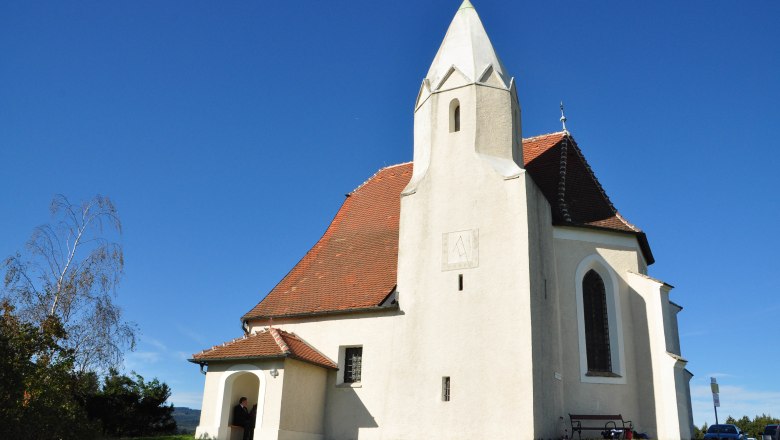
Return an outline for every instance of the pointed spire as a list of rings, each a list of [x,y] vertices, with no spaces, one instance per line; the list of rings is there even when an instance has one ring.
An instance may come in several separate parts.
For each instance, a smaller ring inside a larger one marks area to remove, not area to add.
[[[477,13],[469,0],[464,0],[454,17],[439,49],[426,76],[434,88],[438,86],[440,82],[449,72],[453,66],[473,82],[480,80],[479,76],[491,65],[500,78],[504,85],[508,88],[510,83],[509,78],[503,65],[497,55]]]
[[[566,125],[567,118],[565,117],[564,110],[564,105],[562,101],[561,100],[560,107],[561,112],[561,116],[560,120],[562,124],[563,132],[568,133],[568,131]]]

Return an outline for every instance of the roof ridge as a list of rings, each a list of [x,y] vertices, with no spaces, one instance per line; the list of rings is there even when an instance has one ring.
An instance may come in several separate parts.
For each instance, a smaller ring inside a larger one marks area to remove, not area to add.
[[[367,179],[359,185],[352,191],[346,195],[349,196],[355,193],[367,184],[373,179],[380,173],[391,168],[397,167],[410,164],[413,164],[413,160],[401,163],[387,166],[385,166],[379,169],[372,175]]]
[[[379,171],[381,171],[387,169],[405,165],[414,163],[412,162],[414,161],[408,161],[404,162],[391,165],[386,166],[379,169]]]
[[[199,352],[194,354],[203,354],[207,352],[215,350],[219,348],[224,348],[235,343],[253,336],[258,333],[252,333],[254,334],[247,335],[245,334],[241,336],[211,347],[204,349]]]
[[[615,215],[615,216],[628,227],[634,231],[635,232],[642,232],[642,230],[636,226],[634,225],[626,219],[617,211],[616,210]]]
[[[317,257],[324,248],[324,245],[329,242],[336,226],[342,222],[347,211],[346,207],[351,201],[348,196],[324,231],[323,234],[300,259],[271,290],[272,291],[280,285],[298,269],[302,270],[314,263]],[[301,281],[297,280],[287,291],[294,291],[293,288],[297,288],[297,284]],[[241,319],[245,319],[257,306],[255,306],[248,312],[243,315]]]
[[[596,185],[597,188],[608,204],[610,208],[615,215],[618,215],[618,212],[614,205],[596,176],[592,168],[582,152],[573,136],[569,133],[566,133],[566,137],[570,139],[575,152],[582,162],[589,175]],[[621,218],[621,221],[627,222]],[[634,225],[627,224],[630,227]],[[636,232],[640,232],[638,229]]]
[[[277,329],[269,326],[268,330],[272,336],[274,340],[281,350],[283,352],[287,354],[290,353],[290,349]]]
[[[566,181],[568,170],[568,149],[570,137],[564,135],[560,141],[556,143],[561,145],[560,150],[559,169],[558,192],[558,210],[568,224],[572,222],[568,209],[568,205],[566,202]]]
[[[526,138],[522,138],[522,141],[532,141],[540,138],[547,137],[554,135],[563,135],[568,134],[564,131],[560,131],[556,132],[553,132],[545,134],[542,134]]]

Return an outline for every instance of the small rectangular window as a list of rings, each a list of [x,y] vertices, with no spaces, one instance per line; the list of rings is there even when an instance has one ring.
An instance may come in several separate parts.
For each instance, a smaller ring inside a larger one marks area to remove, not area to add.
[[[464,275],[460,274],[458,276],[458,289],[459,291],[463,291],[464,283],[463,276]]]
[[[344,383],[358,383],[361,381],[362,367],[362,347],[349,347],[345,349],[345,360],[344,379]]]
[[[450,376],[446,376],[442,378],[442,401],[446,402],[450,401]]]

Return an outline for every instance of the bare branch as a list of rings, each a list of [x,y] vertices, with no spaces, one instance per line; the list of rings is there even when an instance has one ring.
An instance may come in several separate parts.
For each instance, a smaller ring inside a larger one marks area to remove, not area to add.
[[[28,262],[18,255],[7,258],[0,267],[5,270],[5,292],[18,303],[20,312],[31,322],[42,323],[49,317],[56,317],[61,321],[68,337],[59,342],[75,352],[77,369],[83,371],[109,368],[121,362],[124,349],[134,349],[137,330],[134,325],[123,320],[121,310],[113,301],[125,267],[121,245],[112,241],[112,234],[121,235],[121,223],[113,202],[107,197],[99,195],[86,202],[73,204],[64,195],[56,195],[51,203],[52,223],[35,228],[27,246],[30,258]]]

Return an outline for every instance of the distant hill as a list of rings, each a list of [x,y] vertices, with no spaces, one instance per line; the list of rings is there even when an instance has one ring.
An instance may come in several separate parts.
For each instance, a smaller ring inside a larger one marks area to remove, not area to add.
[[[180,433],[194,433],[197,426],[198,426],[200,418],[201,410],[193,409],[185,407],[174,407],[173,417],[177,424]]]

